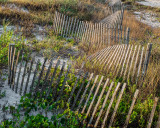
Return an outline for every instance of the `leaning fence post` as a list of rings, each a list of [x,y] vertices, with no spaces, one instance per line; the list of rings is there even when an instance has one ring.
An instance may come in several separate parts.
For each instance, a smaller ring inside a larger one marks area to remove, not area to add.
[[[126,44],[129,44],[129,40],[130,32],[130,28],[127,28],[127,33],[126,40]]]
[[[13,88],[13,86],[14,82],[13,84],[14,74],[14,70],[15,64],[16,54],[15,56],[16,52],[16,48],[14,47],[12,59],[11,72],[10,86],[11,89],[11,85]]]
[[[12,60],[13,57],[12,50],[13,52],[12,48],[13,50],[15,46],[15,44],[9,44],[8,55],[8,85],[12,83],[10,83],[11,81],[11,77],[12,79],[11,72],[12,68],[11,70],[12,63],[13,58]]]
[[[152,44],[148,44],[148,45],[145,57],[144,65],[142,73],[142,82],[144,80],[145,74],[147,71],[149,60],[151,53],[152,48]]]
[[[155,97],[154,105],[153,106],[151,114],[149,120],[149,124],[148,122],[147,128],[151,128],[152,123],[154,115],[156,108],[158,100],[158,99],[159,98]]]
[[[130,118],[133,108],[137,98],[139,91],[138,89],[137,89],[134,95],[131,106],[128,113],[125,123],[123,127],[123,128],[127,128]]]

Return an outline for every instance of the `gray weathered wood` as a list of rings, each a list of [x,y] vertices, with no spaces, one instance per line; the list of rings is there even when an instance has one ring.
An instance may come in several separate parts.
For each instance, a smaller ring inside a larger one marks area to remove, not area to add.
[[[136,57],[136,60],[135,61],[133,70],[132,79],[133,80],[135,74],[138,61],[140,51],[141,47],[140,44],[138,50]]]
[[[92,74],[91,72],[90,77],[84,91],[78,106],[77,110],[78,112],[84,99],[86,93],[89,87],[91,81],[93,77],[93,72]]]
[[[55,79],[56,72],[60,63],[59,57],[57,60],[56,67],[55,65],[54,71],[51,78],[51,82],[50,80],[48,91],[45,98],[47,98],[51,92],[53,90],[51,88],[53,83],[54,77]],[[53,92],[53,94],[54,94],[54,93]]]
[[[30,91],[29,91],[31,94],[32,95],[34,85],[37,73],[38,73],[38,69],[40,62],[40,60],[38,59],[35,70],[34,71],[34,75],[32,81],[32,83],[30,87]]]
[[[13,87],[13,92],[15,90],[14,85],[15,87],[15,79],[17,74],[16,74],[18,62],[19,62],[20,51],[18,51],[16,62],[14,72],[13,84],[14,82]]]
[[[71,108],[72,110],[75,106],[76,104],[76,100],[77,101],[80,94],[85,83],[85,81],[89,73],[87,72],[84,77],[81,85],[79,90],[78,91],[78,92],[75,98]]]
[[[95,107],[94,106],[94,110],[92,114],[89,122],[87,127],[89,127],[91,124],[93,120],[94,116],[96,113],[101,100],[107,86],[109,82],[109,79],[107,79],[104,85],[99,97]]]
[[[93,91],[93,89],[94,89],[97,82],[99,76],[97,75],[91,89],[86,101],[81,112],[81,114],[83,114],[87,106],[87,104]]]
[[[37,93],[40,83],[40,81],[42,77],[44,71],[45,65],[47,61],[47,58],[45,58],[44,61],[44,63],[43,63],[41,71],[39,75],[37,85],[35,89],[35,95]]]
[[[105,127],[105,123],[107,120],[109,113],[110,110],[113,103],[115,97],[119,88],[121,84],[119,82],[118,85],[116,87],[111,99],[109,105],[107,109],[107,113],[106,111],[105,116],[103,122],[101,126],[101,128],[104,128]]]
[[[103,100],[103,104],[101,108],[95,123],[94,126],[95,127],[97,127],[99,121],[105,106],[107,101],[112,88],[114,84],[114,82],[112,82],[109,88],[104,101]]]
[[[130,60],[133,47],[133,46],[132,44],[130,51],[126,65],[124,73],[124,76],[123,76],[125,80],[126,76],[127,73]]]
[[[121,100],[123,94],[126,86],[126,83],[124,83],[120,93],[118,99],[116,103],[116,105],[113,112],[111,119],[110,118],[109,128],[112,127],[113,122],[117,111],[118,109],[119,104]]]
[[[147,128],[151,128],[152,123],[154,115],[156,109],[157,103],[159,98],[157,97],[155,97],[154,103],[151,114],[149,120],[147,127]]]
[[[17,93],[19,81],[20,76],[21,72],[21,71],[22,66],[23,62],[24,55],[22,50],[22,61],[21,59],[19,70],[16,83],[16,88],[15,92]]]
[[[25,95],[27,91],[28,86],[31,73],[34,60],[35,59],[32,59],[29,70],[27,79],[25,89],[23,95]]]
[[[127,128],[130,118],[133,108],[137,98],[139,91],[138,89],[137,89],[134,95],[131,106],[128,113],[125,123],[123,127],[123,128]]]
[[[70,96],[68,100],[68,102],[69,104],[73,96],[74,90],[75,92],[76,87],[81,75],[82,71],[83,68],[85,63],[83,62],[80,70],[79,71],[78,75],[73,88],[71,92]]]
[[[134,54],[133,52],[132,58],[129,69],[128,75],[127,79],[129,80],[129,78],[132,67],[135,55],[137,48],[137,44],[134,49]]]
[[[65,64],[65,63],[64,61],[59,75],[59,76],[57,80],[56,85],[53,91],[53,96],[54,98],[57,92],[57,89],[60,82],[60,80],[62,76],[64,70]]]
[[[18,94],[22,95],[22,91],[24,83],[24,79],[26,74],[28,62],[30,55],[28,55],[25,65],[23,75],[22,74],[22,79],[20,89],[20,93]]]
[[[90,112],[96,97],[98,92],[103,80],[104,76],[102,76],[98,85],[95,92],[92,100],[86,114],[86,118],[88,116]]]
[[[56,101],[60,100],[61,97],[64,90],[64,87],[66,83],[68,76],[69,70],[70,72],[71,65],[69,65],[66,73],[64,79],[64,81],[63,81],[61,89],[59,93]]]
[[[139,77],[142,65],[143,55],[144,51],[144,47],[142,47],[142,49],[140,61],[137,74],[136,80],[136,84],[137,84]]]

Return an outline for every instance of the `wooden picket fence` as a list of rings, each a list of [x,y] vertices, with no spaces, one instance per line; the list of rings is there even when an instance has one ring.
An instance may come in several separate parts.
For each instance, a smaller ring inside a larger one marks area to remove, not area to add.
[[[87,117],[80,123],[89,127],[110,127],[114,126],[114,121],[116,117],[116,114],[120,104],[127,85],[126,83],[122,84],[120,82],[117,84],[112,81],[104,76],[99,75],[95,75],[92,73],[84,73],[83,70],[85,63],[83,63],[81,67],[78,71],[75,76],[76,78],[73,86],[67,85],[67,81],[73,78],[69,78],[69,74],[71,73],[71,65],[68,65],[65,70],[65,64],[63,61],[63,65],[60,66],[60,61],[58,58],[54,64],[52,58],[47,68],[46,66],[47,58],[44,59],[42,66],[40,66],[40,61],[34,62],[34,57],[29,63],[29,58],[24,59],[24,55],[23,50],[17,51],[14,44],[10,44],[8,53],[9,57],[8,62],[8,84],[12,90],[21,95],[25,95],[27,93],[31,93],[36,99],[39,92],[39,98],[48,98],[52,93],[53,102],[57,102],[57,105],[62,104],[59,101],[63,100],[63,102],[68,103],[72,111],[77,111]],[[129,109],[128,114],[126,112],[126,119],[123,123],[123,127],[125,128],[129,125],[129,121],[137,99],[138,98],[139,90],[137,89],[134,94],[132,102]],[[147,128],[151,128],[152,123],[158,101],[158,99],[156,96],[154,103],[152,111],[149,119]],[[144,66],[143,68],[147,68],[148,61],[147,59],[150,53],[151,45],[150,43],[146,52]],[[143,56],[144,48],[141,49],[140,45],[136,56],[136,60],[138,60],[139,52],[141,52],[141,56]],[[117,46],[117,51],[122,52],[122,50],[118,50],[118,48],[124,49],[123,47],[130,49],[131,46],[121,45],[123,46]],[[129,50],[126,50],[125,55],[127,56],[124,58],[130,58],[131,52],[129,56],[127,55]],[[159,128],[160,124],[160,115],[157,124],[157,128]],[[69,93],[65,89],[69,87],[71,89]],[[134,48],[135,53],[133,53],[135,56],[136,50],[136,45]]]
[[[116,11],[116,12],[112,14],[100,21],[101,24],[102,22],[105,26],[106,24],[110,26],[115,26],[122,25],[123,19],[123,15],[124,11]]]
[[[115,13],[117,14],[112,17],[114,18],[109,17],[108,19],[113,21],[114,25],[110,25],[105,23],[103,25],[103,20],[102,23],[95,23],[80,21],[80,20],[73,17],[70,17],[60,13],[56,11],[55,13],[53,27],[54,25],[54,32],[58,35],[67,38],[73,38],[77,41],[79,42],[80,41],[84,43],[84,44],[88,44],[89,46],[96,45],[97,47],[106,46],[110,46],[110,45],[123,43],[123,44],[127,43],[128,45],[129,41],[129,32],[130,32],[129,28],[122,26],[121,21],[123,19],[121,15],[123,13]]]
[[[110,0],[108,3],[108,0],[106,0],[106,1],[111,9],[113,13],[120,10],[124,10],[124,6],[122,2],[120,1],[122,0]]]
[[[141,81],[144,79],[145,74],[147,70],[148,65],[152,47],[152,44],[148,44],[147,48],[145,49],[143,46],[139,45],[128,45],[124,44],[126,45],[115,45],[107,47],[104,49],[88,57],[86,61],[89,63],[88,67],[86,66],[87,69],[92,71],[98,69],[100,73],[110,74],[113,78],[120,77],[118,78],[122,77],[124,81],[125,80],[131,80],[136,82]]]

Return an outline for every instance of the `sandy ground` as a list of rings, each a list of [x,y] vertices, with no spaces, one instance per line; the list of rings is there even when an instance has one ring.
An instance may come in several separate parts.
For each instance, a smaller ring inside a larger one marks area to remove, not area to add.
[[[137,2],[137,3],[147,6],[155,7],[160,8],[160,0],[144,0],[146,1]]]
[[[137,19],[143,23],[148,25],[154,28],[156,28],[160,27],[160,22],[159,18],[160,19],[159,15],[151,11],[150,11],[140,10],[142,11],[138,11],[134,12],[135,15]],[[153,7],[158,8],[160,8],[160,0],[143,0],[145,1],[137,2],[138,3],[142,5]]]
[[[154,28],[156,28],[160,27],[160,21],[158,19],[158,15],[152,12],[140,11],[142,12],[134,12],[135,15],[137,19],[143,23],[148,25]]]

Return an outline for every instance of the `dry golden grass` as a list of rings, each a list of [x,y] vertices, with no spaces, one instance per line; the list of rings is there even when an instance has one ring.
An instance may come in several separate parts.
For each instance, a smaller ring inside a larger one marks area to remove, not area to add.
[[[144,96],[151,94],[160,96],[158,93],[160,92],[159,90],[160,80],[160,58],[159,60],[160,56],[160,28],[153,28],[140,22],[141,21],[136,20],[135,16],[130,12],[126,11],[125,11],[124,15],[124,19],[123,24],[124,24],[131,29],[130,36],[131,41],[129,42],[132,44],[141,44],[144,46],[146,46],[147,43],[151,43],[153,44],[152,49],[150,60],[148,67],[148,69],[144,82],[142,89]]]

